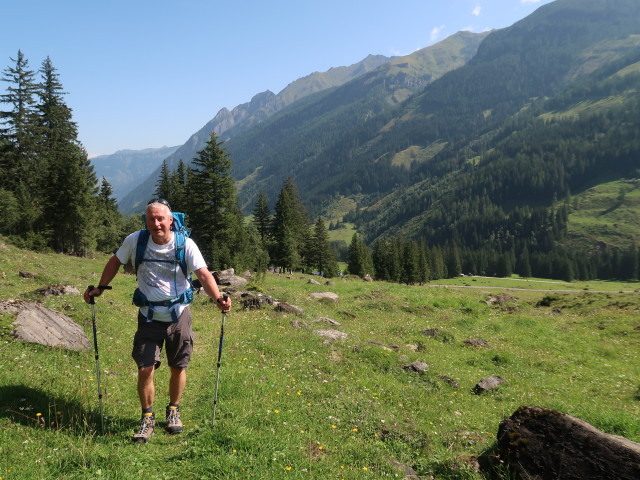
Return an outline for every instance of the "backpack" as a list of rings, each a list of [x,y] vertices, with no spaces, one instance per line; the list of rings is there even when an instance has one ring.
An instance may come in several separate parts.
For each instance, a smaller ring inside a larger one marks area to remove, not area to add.
[[[169,307],[173,323],[177,323],[178,319],[177,311],[180,304],[189,304],[193,299],[193,295],[194,289],[191,276],[188,271],[188,268],[185,257],[185,250],[186,240],[190,235],[191,231],[185,224],[184,217],[184,213],[178,212],[171,212],[174,219],[170,229],[174,232],[175,256],[175,260],[171,262],[179,265],[182,272],[187,279],[189,284],[188,288],[174,299],[161,301],[149,301],[143,293],[138,288],[134,291],[133,298],[133,304],[139,307],[148,306],[147,322],[151,322],[153,319],[154,307],[159,306]],[[139,232],[136,248],[134,267],[137,275],[138,268],[143,261],[148,261],[167,262],[167,260],[155,260],[145,259],[144,256],[150,235],[145,223],[145,228]],[[145,213],[141,217],[145,222]],[[175,277],[174,280],[177,286],[177,280]]]

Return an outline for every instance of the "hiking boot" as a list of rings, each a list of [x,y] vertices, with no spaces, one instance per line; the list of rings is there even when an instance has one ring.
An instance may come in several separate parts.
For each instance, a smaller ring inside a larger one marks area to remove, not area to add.
[[[165,430],[170,434],[177,434],[183,432],[183,425],[180,418],[180,414],[179,407],[175,406],[168,406],[166,409],[166,425]]]
[[[153,433],[155,424],[155,418],[153,414],[143,414],[141,420],[140,426],[137,432],[133,435],[132,440],[138,443],[146,443],[149,439]]]

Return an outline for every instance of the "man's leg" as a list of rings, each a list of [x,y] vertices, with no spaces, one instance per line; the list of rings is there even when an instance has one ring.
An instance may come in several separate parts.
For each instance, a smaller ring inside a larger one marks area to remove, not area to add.
[[[182,392],[184,392],[184,388],[187,383],[187,370],[184,368],[171,367],[171,378],[169,381],[169,400],[172,405],[180,405],[180,400],[182,397]]]
[[[145,317],[139,314],[138,319],[138,329],[135,335],[132,356],[138,366],[137,390],[142,411],[142,416],[140,426],[137,432],[132,438],[134,442],[147,442],[153,433],[155,425],[155,416],[153,410],[153,404],[155,395],[154,374],[155,369],[160,365],[160,354],[166,329],[146,321]]]
[[[154,377],[154,366],[140,368],[138,372],[138,382],[137,386],[140,402],[142,409],[142,416],[140,426],[132,439],[135,442],[146,443],[153,433],[155,425],[155,418],[152,407],[155,394]]]
[[[138,370],[138,377],[137,388],[141,406],[143,410],[152,408],[155,395],[154,374],[155,366],[151,366],[149,367],[143,367]]]
[[[186,383],[186,368],[171,367],[171,375],[169,387],[170,403],[166,410],[166,431],[171,434],[182,433],[183,427],[180,417],[179,405]]]

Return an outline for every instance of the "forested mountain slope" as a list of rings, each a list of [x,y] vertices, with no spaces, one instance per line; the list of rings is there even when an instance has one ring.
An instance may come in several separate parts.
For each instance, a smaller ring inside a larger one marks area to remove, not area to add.
[[[487,34],[475,34],[468,32],[460,32],[439,43],[393,61],[342,86],[307,97],[254,128],[229,140],[227,146],[233,157],[236,178],[242,180],[241,199],[245,208],[252,204],[258,191],[262,190],[273,199],[283,180],[291,175],[310,193],[317,193],[316,198],[306,197],[309,202],[323,201],[340,191],[339,186],[346,180],[340,176],[350,167],[353,152],[334,151],[344,145],[349,149],[358,146],[357,129],[378,119],[396,115],[398,106],[408,98],[448,72],[464,65],[475,53],[479,44]],[[391,185],[407,174],[403,170],[393,170],[385,180]],[[329,189],[319,190],[324,183],[330,185]]]
[[[313,214],[326,213],[332,199],[347,195],[359,203],[349,217],[370,243],[380,236],[403,235],[442,245],[457,243],[468,248],[480,248],[498,237],[492,248],[515,248],[515,239],[535,232],[531,248],[550,249],[564,242],[568,210],[561,213],[553,236],[541,233],[554,227],[536,217],[553,215],[545,210],[532,214],[537,208],[546,209],[596,183],[605,171],[608,179],[635,175],[637,166],[638,108],[637,52],[640,48],[640,3],[633,0],[557,0],[510,27],[488,34],[469,63],[442,76],[393,108],[376,108],[370,97],[351,102],[349,114],[342,116],[339,99],[349,98],[357,84],[375,85],[375,71],[332,91],[308,99],[244,135],[233,138],[227,144],[233,156],[238,179],[244,179],[242,195],[247,207],[258,188],[268,191],[279,187],[282,176],[293,176]],[[370,88],[385,91],[386,81]]]
[[[424,147],[436,142],[448,145],[429,162],[417,163],[410,169],[416,183],[403,185],[359,216],[360,226],[370,239],[390,233],[425,237],[436,244],[452,240],[475,247],[506,228],[502,222],[519,207],[551,206],[555,200],[564,198],[606,179],[637,175],[639,164],[638,140],[640,112],[638,104],[640,41],[640,4],[629,0],[619,0],[611,2],[565,0],[546,5],[526,19],[505,30],[493,33],[482,44],[475,58],[466,66],[435,83],[404,106],[405,119],[392,125],[382,136],[395,139],[396,149]],[[374,146],[375,157],[384,154]]]
[[[475,57],[466,65],[445,75],[408,100],[399,109],[383,112],[340,132],[340,137],[312,159],[304,151],[275,158],[265,168],[275,169],[275,163],[287,164],[310,204],[320,204],[327,196],[364,194],[372,196],[368,203],[400,187],[406,187],[426,177],[445,174],[457,168],[463,148],[481,149],[489,141],[484,135],[511,121],[511,117],[537,99],[555,95],[561,92],[597,63],[614,60],[637,46],[640,29],[640,3],[629,0],[606,2],[594,0],[561,0],[543,7],[527,18],[509,28],[491,33],[481,44]],[[248,161],[234,143],[229,142],[235,160],[240,166]],[[413,159],[409,168],[397,161],[399,154]],[[262,147],[261,151],[281,143],[275,142]],[[593,51],[600,51],[596,63],[593,58]]]
[[[358,214],[358,220],[364,231],[374,238],[380,235],[397,234],[426,237],[437,244],[453,240],[462,246],[477,247],[494,237],[509,233],[509,219],[539,206],[552,206],[555,201],[567,199],[600,182],[621,178],[640,177],[640,48],[631,54],[585,78],[580,84],[551,99],[534,102],[508,122],[454,152],[449,150],[419,172],[423,179],[410,187],[399,189],[381,201]]]
[[[236,179],[240,180],[261,166],[274,166],[277,171],[262,174],[258,182],[245,181],[243,192],[245,206],[252,201],[257,190],[263,187],[274,195],[284,179],[281,174],[288,175],[289,158],[298,161],[300,150],[318,152],[333,144],[341,131],[398,104],[443,74],[462,65],[474,55],[479,43],[487,35],[461,32],[433,46],[422,49],[410,55],[394,59],[372,55],[352,66],[332,68],[327,72],[313,74],[293,82],[280,93],[264,92],[255,96],[250,103],[241,105],[230,111],[223,109],[186,143],[166,159],[169,169],[175,169],[181,159],[188,165],[214,131],[233,152]],[[153,192],[160,173],[159,168],[119,204],[122,211],[133,212]]]

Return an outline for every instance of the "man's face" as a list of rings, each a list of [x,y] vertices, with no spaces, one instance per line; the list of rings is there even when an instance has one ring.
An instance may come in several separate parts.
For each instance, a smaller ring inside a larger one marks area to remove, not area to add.
[[[153,204],[148,206],[146,212],[146,225],[154,242],[159,245],[163,245],[169,242],[172,238],[171,225],[173,221],[173,217],[168,207],[160,204]]]

